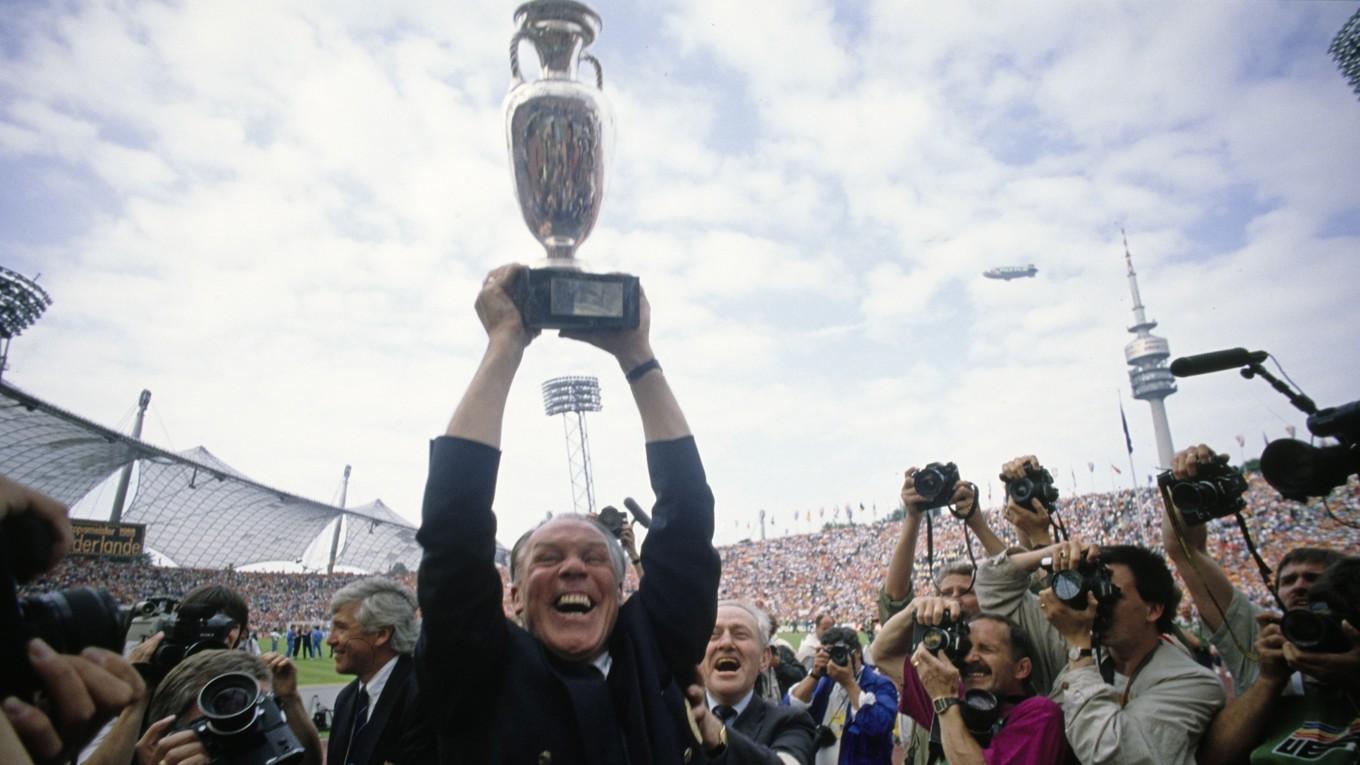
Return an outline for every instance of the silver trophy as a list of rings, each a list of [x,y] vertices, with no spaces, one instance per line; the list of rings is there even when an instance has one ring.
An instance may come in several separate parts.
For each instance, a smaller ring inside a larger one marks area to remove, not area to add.
[[[527,227],[546,249],[547,262],[522,274],[510,290],[529,328],[614,329],[638,326],[638,279],[630,275],[586,273],[574,253],[594,227],[603,200],[605,176],[605,152],[612,134],[612,118],[602,92],[603,74],[599,61],[585,51],[601,29],[600,17],[583,3],[566,0],[531,0],[515,10],[516,31],[510,45],[512,84],[506,99],[507,138],[514,188]],[[527,83],[522,76],[518,54],[522,41],[532,42],[541,65],[541,78]],[[575,79],[581,61],[591,64],[595,74],[593,86]]]

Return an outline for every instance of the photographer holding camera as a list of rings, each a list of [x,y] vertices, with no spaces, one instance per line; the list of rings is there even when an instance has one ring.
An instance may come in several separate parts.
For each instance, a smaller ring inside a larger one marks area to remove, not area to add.
[[[923,599],[889,621],[873,647],[881,671],[901,687],[902,711],[914,721],[916,730],[927,731],[924,757],[908,751],[907,761],[933,761],[940,756],[953,765],[1000,762],[1034,765],[1065,762],[1070,753],[1065,741],[1062,711],[1054,701],[1035,694],[1027,681],[1033,670],[1030,642],[1019,625],[1005,618],[982,613],[967,618],[957,600],[936,604]]]
[[[859,636],[854,629],[834,626],[822,634],[810,674],[791,689],[785,701],[791,706],[807,709],[814,722],[818,724],[816,745],[818,749],[815,761],[818,765],[884,765],[890,762],[892,753],[892,730],[896,716],[898,693],[892,681],[864,665]]]
[[[1246,594],[1234,587],[1222,567],[1207,551],[1207,525],[1202,523],[1191,525],[1173,520],[1173,509],[1167,506],[1161,520],[1163,545],[1186,585],[1202,621],[1231,675],[1238,693],[1249,689],[1259,675],[1258,663],[1251,648],[1258,638],[1265,612],[1253,604]],[[1343,557],[1340,553],[1327,549],[1302,547],[1290,550],[1277,565],[1274,585],[1277,595],[1287,609],[1307,608],[1310,601],[1310,589],[1328,567]],[[1217,473],[1226,467],[1227,458],[1203,444],[1180,451],[1173,459],[1171,474],[1176,481],[1189,481]],[[1294,682],[1295,693],[1303,692],[1301,683]]]
[[[288,658],[272,652],[256,658],[243,651],[214,649],[195,653],[170,670],[152,696],[147,717],[154,721],[136,743],[137,765],[205,765],[218,762],[317,765],[322,762],[321,742],[297,691],[296,668]]]
[[[1044,548],[998,554],[979,567],[978,597],[983,610],[1016,620],[1035,643],[1035,687],[1063,706],[1068,742],[1082,763],[1193,763],[1197,744],[1215,712],[1223,706],[1225,695],[1219,679],[1168,637],[1181,594],[1163,558],[1148,549],[1131,545],[1095,546],[1073,539]],[[1053,569],[1052,585],[1036,596],[1029,591],[1030,575],[1042,564]],[[1111,685],[1095,664],[1092,650],[1098,640],[1118,676]],[[1002,475],[1016,476],[1039,466],[1032,456],[1008,462]]]
[[[26,619],[15,586],[54,568],[70,547],[73,537],[64,504],[0,476],[0,568],[4,600],[0,605],[0,638],[5,648],[3,715],[0,719],[0,762],[17,765],[69,762],[98,729],[121,710],[144,696],[146,687],[137,672],[116,652],[95,646],[79,648],[75,636],[66,634],[47,637],[67,639],[70,650],[80,650],[78,655],[57,652],[49,642],[33,635],[35,626]],[[94,626],[63,623],[67,631]],[[40,703],[34,691],[40,691],[44,697]]]
[[[1355,762],[1360,740],[1360,605],[1360,558],[1347,558],[1331,564],[1309,589],[1309,607],[1291,609],[1282,619],[1276,614],[1258,614],[1260,628],[1254,644],[1258,673],[1255,681],[1216,717],[1201,744],[1199,760],[1204,765],[1250,761],[1254,763],[1285,763],[1303,759],[1325,765],[1347,765]],[[1297,693],[1292,680],[1302,677],[1302,693]]]

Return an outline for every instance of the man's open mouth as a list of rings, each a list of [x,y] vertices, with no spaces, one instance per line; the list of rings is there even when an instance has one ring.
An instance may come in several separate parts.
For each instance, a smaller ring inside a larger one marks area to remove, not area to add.
[[[730,657],[723,657],[716,660],[714,664],[714,670],[721,672],[734,672],[740,670],[741,664],[737,659]]]
[[[582,614],[590,612],[595,606],[594,602],[586,595],[582,593],[566,593],[558,597],[553,605],[554,609],[560,613],[575,614]]]

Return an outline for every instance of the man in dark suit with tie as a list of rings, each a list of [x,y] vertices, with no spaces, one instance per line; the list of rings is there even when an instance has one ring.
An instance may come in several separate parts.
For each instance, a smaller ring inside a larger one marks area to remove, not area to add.
[[[423,711],[419,702],[412,654],[418,633],[416,595],[399,583],[380,577],[370,577],[350,583],[331,598],[332,626],[327,642],[334,652],[336,672],[358,676],[338,695],[326,759],[332,765],[417,765],[435,760],[433,732],[423,725]]]
[[[814,756],[815,725],[805,710],[772,704],[754,693],[754,687],[768,659],[766,648],[770,633],[768,616],[753,604],[737,600],[724,600],[719,603],[717,617],[699,673],[704,687],[691,687],[689,694],[706,751],[722,753],[712,759],[716,763],[763,763],[767,765],[810,765]]]
[[[489,339],[485,353],[443,436],[432,441],[419,541],[424,550],[417,587],[424,621],[416,655],[423,700],[436,713],[441,763],[508,763],[632,765],[703,763],[684,695],[703,652],[715,614],[720,561],[713,545],[713,498],[690,430],[649,344],[650,308],[645,295],[639,297],[639,326],[630,330],[561,333],[605,350],[619,364],[641,417],[651,484],[656,494],[652,526],[640,552],[645,575],[637,591],[623,604],[622,589],[627,562],[620,544],[603,526],[586,516],[558,515],[533,529],[514,545],[511,556],[511,593],[518,619],[510,620],[502,610],[502,584],[494,562],[497,520],[492,508],[499,466],[502,423],[509,391],[525,351],[538,332],[527,330],[508,292],[524,266],[499,267],[486,278],[475,307]]]

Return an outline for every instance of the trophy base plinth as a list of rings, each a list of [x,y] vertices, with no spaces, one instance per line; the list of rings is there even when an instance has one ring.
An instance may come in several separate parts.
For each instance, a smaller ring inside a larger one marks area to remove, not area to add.
[[[624,274],[593,274],[561,268],[540,268],[523,270],[511,286],[510,295],[520,311],[525,327],[531,329],[619,330],[636,328],[639,323],[639,281],[637,277]]]

